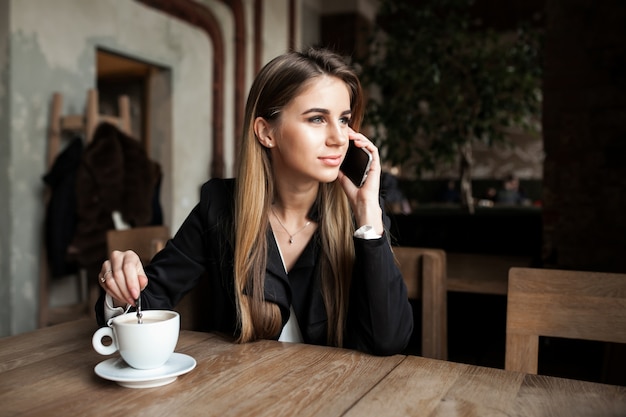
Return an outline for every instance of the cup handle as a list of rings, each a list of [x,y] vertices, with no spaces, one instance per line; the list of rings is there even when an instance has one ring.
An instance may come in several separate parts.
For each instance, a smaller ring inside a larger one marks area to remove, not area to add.
[[[114,353],[118,350],[116,344],[112,329],[109,327],[102,327],[95,332],[92,338],[92,344],[95,351],[102,355],[109,355]],[[112,338],[112,343],[109,345],[104,345],[102,342],[102,338],[106,336]]]

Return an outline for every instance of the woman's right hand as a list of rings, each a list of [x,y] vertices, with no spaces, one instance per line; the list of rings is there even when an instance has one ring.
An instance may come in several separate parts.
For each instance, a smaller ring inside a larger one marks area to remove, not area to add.
[[[129,304],[135,306],[135,301],[139,296],[141,291],[147,286],[148,280],[139,257],[134,251],[129,250],[124,252],[118,251],[113,251],[110,256],[110,259],[104,262],[98,278],[101,286],[113,299],[116,306]]]

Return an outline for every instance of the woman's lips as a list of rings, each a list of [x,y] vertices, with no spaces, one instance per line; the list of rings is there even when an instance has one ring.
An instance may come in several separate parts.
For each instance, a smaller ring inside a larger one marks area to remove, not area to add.
[[[342,155],[331,155],[329,156],[319,157],[320,160],[326,165],[332,167],[336,167],[340,165],[342,161]]]

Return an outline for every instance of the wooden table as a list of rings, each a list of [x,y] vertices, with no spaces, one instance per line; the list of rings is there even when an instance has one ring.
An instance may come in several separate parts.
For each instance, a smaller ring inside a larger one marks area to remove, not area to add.
[[[139,389],[125,388],[95,375],[94,366],[105,359],[92,350],[90,337],[96,328],[92,321],[86,319],[41,329],[30,333],[0,339],[0,416],[96,416],[298,416],[554,416],[626,416],[626,387],[531,375],[410,356],[377,357],[349,350],[267,341],[238,345],[215,334],[182,331],[176,351],[193,356],[197,361],[197,367],[171,384],[155,388]]]

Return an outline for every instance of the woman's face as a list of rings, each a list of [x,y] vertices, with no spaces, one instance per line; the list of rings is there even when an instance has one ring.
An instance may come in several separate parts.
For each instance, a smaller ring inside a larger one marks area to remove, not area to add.
[[[337,178],[340,165],[347,151],[349,124],[351,116],[349,91],[343,81],[333,76],[323,76],[314,79],[286,106],[282,109],[278,123],[273,132],[272,160],[275,177],[279,180],[286,179],[298,182],[332,182]]]

